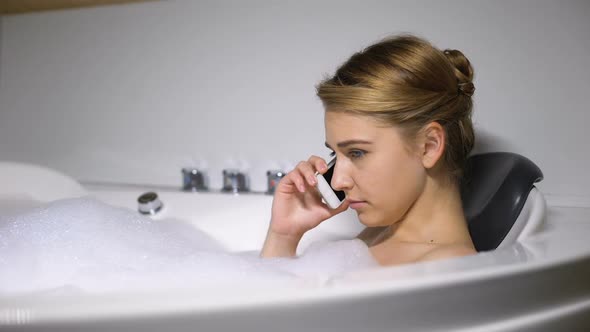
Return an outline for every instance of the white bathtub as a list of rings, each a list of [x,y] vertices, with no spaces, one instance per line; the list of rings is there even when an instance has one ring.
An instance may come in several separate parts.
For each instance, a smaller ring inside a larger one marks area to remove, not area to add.
[[[104,295],[20,296],[0,299],[0,330],[39,331],[332,331],[418,331],[431,330],[454,331],[462,330],[477,331],[576,331],[590,326],[590,208],[562,208],[549,206],[545,230],[508,247],[463,258],[394,267],[379,268],[352,273],[304,286],[267,286],[207,288],[146,293],[121,293]],[[270,196],[249,194],[236,196],[227,194],[190,193],[164,188],[129,186],[108,186],[88,185],[84,188],[69,189],[74,197],[86,192],[103,201],[135,210],[137,197],[147,191],[157,191],[165,207],[155,219],[178,218],[193,224],[222,242],[231,251],[259,250],[266,232],[272,200]],[[300,250],[316,239],[339,239],[354,236],[362,227],[354,220],[354,213],[346,213],[324,223],[304,237]],[[41,201],[51,200],[51,195],[40,197],[16,192],[11,196],[6,191],[0,196],[5,206],[28,197]],[[69,195],[61,193],[58,198]]]

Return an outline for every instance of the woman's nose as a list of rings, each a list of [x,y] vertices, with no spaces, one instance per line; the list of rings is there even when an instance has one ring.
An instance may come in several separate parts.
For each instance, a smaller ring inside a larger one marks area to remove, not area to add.
[[[344,191],[352,188],[353,183],[352,179],[349,175],[344,165],[340,165],[337,161],[333,170],[333,175],[331,181],[331,185],[334,190]]]

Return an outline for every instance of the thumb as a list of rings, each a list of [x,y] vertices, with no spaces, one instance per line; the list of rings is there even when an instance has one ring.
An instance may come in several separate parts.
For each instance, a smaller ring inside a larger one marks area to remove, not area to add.
[[[338,214],[348,209],[350,202],[349,201],[345,199],[340,206],[339,206],[335,209],[331,209],[330,212],[331,216],[337,215]]]

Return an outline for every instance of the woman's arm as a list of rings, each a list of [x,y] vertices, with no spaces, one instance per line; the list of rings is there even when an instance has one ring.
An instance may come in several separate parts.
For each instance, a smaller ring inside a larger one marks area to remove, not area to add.
[[[301,237],[293,236],[288,236],[275,233],[269,230],[260,256],[268,258],[273,257],[292,257],[296,255],[296,250],[299,243]]]

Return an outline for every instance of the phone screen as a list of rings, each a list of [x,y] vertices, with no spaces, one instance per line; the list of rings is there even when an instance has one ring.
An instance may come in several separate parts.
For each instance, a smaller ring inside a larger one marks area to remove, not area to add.
[[[345,198],[345,192],[341,191],[334,190],[331,185],[332,175],[333,177],[333,172],[336,160],[334,159],[328,164],[328,168],[329,167],[327,172],[323,174],[324,179],[325,179],[332,189],[340,201],[343,201]]]

